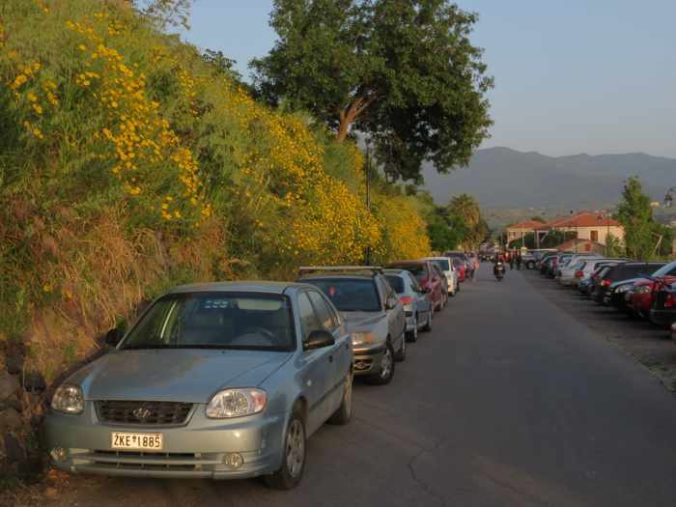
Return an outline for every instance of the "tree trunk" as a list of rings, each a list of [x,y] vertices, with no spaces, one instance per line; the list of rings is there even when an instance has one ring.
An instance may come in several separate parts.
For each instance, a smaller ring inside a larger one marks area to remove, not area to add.
[[[336,135],[336,142],[341,143],[346,139],[350,127],[363,111],[373,102],[373,98],[357,97],[349,104],[346,110],[339,111],[339,124]]]

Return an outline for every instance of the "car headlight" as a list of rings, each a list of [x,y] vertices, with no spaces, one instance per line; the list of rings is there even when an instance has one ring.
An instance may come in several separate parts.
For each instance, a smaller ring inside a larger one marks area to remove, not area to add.
[[[615,290],[616,293],[623,293],[628,291],[631,287],[630,285],[624,285],[617,287]]]
[[[77,414],[82,413],[84,406],[84,399],[81,388],[79,386],[71,384],[63,384],[57,388],[51,400],[51,408],[56,411],[68,414]]]
[[[261,412],[265,408],[267,401],[267,396],[265,392],[259,389],[250,388],[244,389],[227,389],[217,392],[210,400],[206,408],[206,417],[219,419],[239,417],[251,415]]]
[[[647,294],[651,292],[652,290],[650,286],[641,286],[635,289],[635,293],[640,294]]]
[[[353,332],[352,335],[352,340],[353,346],[357,346],[369,344],[376,342],[376,337],[374,333],[370,332]]]

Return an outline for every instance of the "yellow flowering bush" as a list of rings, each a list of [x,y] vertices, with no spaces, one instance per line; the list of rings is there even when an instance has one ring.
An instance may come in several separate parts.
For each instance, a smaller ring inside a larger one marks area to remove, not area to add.
[[[33,336],[34,359],[41,370],[55,373],[62,366],[86,355],[95,345],[90,337],[130,314],[135,303],[179,282],[250,277],[290,279],[302,263],[361,263],[368,246],[381,263],[396,257],[415,257],[429,252],[425,225],[409,197],[375,188],[372,211],[365,208],[363,155],[354,143],[336,144],[305,115],[280,113],[258,103],[232,78],[204,60],[196,49],[158,32],[131,11],[114,2],[37,0],[7,4],[0,25],[0,102],[7,107],[0,108],[0,155],[3,161],[0,224],[0,337]]]

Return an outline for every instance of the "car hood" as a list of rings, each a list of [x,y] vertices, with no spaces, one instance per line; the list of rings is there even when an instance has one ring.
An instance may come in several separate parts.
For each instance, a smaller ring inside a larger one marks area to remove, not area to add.
[[[68,381],[81,385],[85,398],[91,400],[109,399],[175,401],[197,403],[206,403],[212,394],[219,389],[229,387],[251,387],[260,385],[265,379],[283,365],[293,355],[287,352],[228,350],[170,349],[154,349],[150,350],[120,350],[109,353],[75,373]]]
[[[343,312],[341,313],[345,322],[346,330],[349,332],[362,331],[371,331],[387,320],[387,314],[384,312],[360,312]]]

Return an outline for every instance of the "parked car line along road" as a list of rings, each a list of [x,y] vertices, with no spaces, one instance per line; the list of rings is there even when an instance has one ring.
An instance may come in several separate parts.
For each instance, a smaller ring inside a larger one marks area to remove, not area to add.
[[[50,506],[94,505],[101,507],[124,505],[277,506],[316,505],[335,506],[352,505],[429,506],[450,505],[512,506],[535,505],[570,506],[671,506],[676,495],[673,473],[676,456],[676,404],[673,396],[644,369],[604,338],[602,315],[580,318],[556,298],[574,301],[575,294],[529,272],[510,271],[502,283],[495,282],[488,262],[480,268],[475,284],[466,284],[460,296],[434,317],[434,330],[409,349],[407,359],[388,386],[374,387],[355,381],[353,418],[350,426],[322,426],[308,442],[307,467],[303,482],[295,489],[280,495],[260,487],[257,480],[216,482],[210,481],[70,477],[57,498],[43,503]],[[586,308],[607,312],[606,308],[583,302]]]

